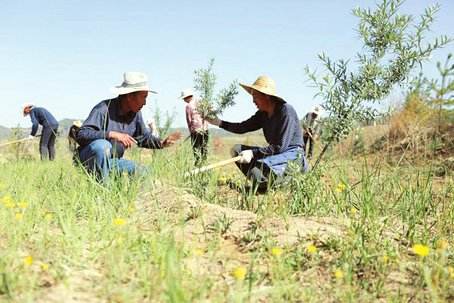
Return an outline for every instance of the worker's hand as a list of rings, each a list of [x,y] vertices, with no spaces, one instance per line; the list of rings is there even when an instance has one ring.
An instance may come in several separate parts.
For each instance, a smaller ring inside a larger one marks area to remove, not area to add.
[[[128,134],[123,133],[115,131],[110,131],[108,134],[108,138],[120,142],[126,149],[131,147],[138,142],[132,137]]]
[[[206,117],[205,120],[211,124],[213,125],[220,126],[221,122],[221,120],[216,117],[212,118],[210,118]]]
[[[36,137],[32,135],[30,135],[26,138],[29,139],[33,139]]]
[[[254,156],[252,150],[244,150],[238,155],[242,157],[237,161],[240,163],[250,163]]]
[[[182,136],[181,132],[177,132],[179,131],[172,133],[165,138],[161,143],[161,144],[163,147],[167,147],[172,145],[182,137]]]

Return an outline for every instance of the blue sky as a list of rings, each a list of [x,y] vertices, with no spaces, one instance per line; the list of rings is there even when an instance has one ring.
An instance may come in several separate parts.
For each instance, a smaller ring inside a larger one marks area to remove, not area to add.
[[[29,126],[31,122],[20,114],[21,105],[27,101],[47,108],[58,118],[85,118],[93,106],[100,101],[113,97],[110,88],[121,83],[123,71],[143,71],[149,75],[151,87],[160,93],[148,98],[148,105],[143,109],[144,117],[150,116],[156,104],[162,111],[176,111],[175,126],[185,126],[184,103],[176,98],[182,89],[193,86],[193,71],[208,64],[209,58],[215,58],[215,71],[218,77],[218,90],[237,78],[241,82],[252,83],[258,75],[267,74],[276,81],[279,94],[295,107],[300,117],[315,104],[321,101],[313,98],[315,91],[308,85],[303,66],[321,68],[316,54],[324,51],[333,58],[352,58],[361,46],[355,28],[358,20],[350,12],[355,6],[372,7],[376,1],[362,0],[329,0],[193,1],[3,1],[0,13],[0,101],[2,108],[0,115],[0,126]],[[454,0],[438,0],[441,9],[432,28],[434,33],[454,37]],[[240,121],[252,115],[256,110],[249,95],[242,90],[236,99],[237,105],[226,110],[222,118],[231,121]],[[407,0],[402,11],[418,16],[429,5],[436,2],[425,0]],[[449,52],[454,52],[454,43],[434,54],[432,65],[426,63],[428,76],[435,76],[433,65],[438,60],[443,60]]]

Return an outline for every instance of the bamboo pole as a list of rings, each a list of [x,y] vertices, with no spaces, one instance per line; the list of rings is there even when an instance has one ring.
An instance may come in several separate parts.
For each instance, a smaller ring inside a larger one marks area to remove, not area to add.
[[[9,142],[2,144],[0,144],[0,148],[6,146],[13,144],[14,144],[30,140],[32,140],[36,137],[32,138],[25,138]]]
[[[235,162],[241,159],[241,156],[236,156],[236,157],[218,162],[216,163],[201,167],[193,170],[189,172],[186,172],[184,176],[186,177],[195,175],[199,173],[219,167],[224,166],[231,163]]]

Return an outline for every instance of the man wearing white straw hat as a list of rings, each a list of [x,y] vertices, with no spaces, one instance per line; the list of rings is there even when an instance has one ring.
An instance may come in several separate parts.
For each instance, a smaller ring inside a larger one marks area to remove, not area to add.
[[[40,139],[39,148],[41,160],[49,160],[53,161],[55,158],[55,143],[59,124],[53,115],[46,109],[42,107],[37,107],[32,104],[24,104],[22,110],[24,116],[29,115],[32,123],[32,128],[31,132],[29,136],[31,138],[35,137],[39,127],[39,125],[42,125],[41,137]]]
[[[208,129],[208,124],[206,120],[204,120],[197,110],[198,101],[193,92],[192,89],[186,89],[181,92],[180,98],[184,100],[187,104],[185,110],[188,129],[190,133],[191,143],[193,148],[193,152],[195,160],[195,165],[200,165],[206,161],[207,155],[207,148],[209,136]]]
[[[163,140],[155,136],[146,128],[140,111],[145,104],[149,92],[157,93],[149,89],[147,76],[143,73],[137,72],[125,72],[123,84],[115,87],[114,92],[119,95],[115,98],[102,101],[94,107],[76,135],[77,141],[80,146],[78,150],[79,160],[89,172],[94,173],[99,180],[106,181],[112,171],[119,174],[125,172],[132,174],[137,172],[137,165],[131,160],[122,159],[125,150],[136,144],[140,147],[146,148],[159,149],[170,146],[182,136],[179,132],[173,133]]]
[[[265,192],[276,178],[284,176],[289,163],[292,161],[299,165],[302,171],[307,171],[308,167],[304,152],[302,135],[297,114],[293,107],[277,94],[274,81],[270,78],[266,76],[259,76],[252,85],[240,84],[248,93],[252,95],[254,104],[257,106],[258,110],[255,114],[245,121],[238,123],[234,123],[215,119],[207,120],[211,123],[231,132],[241,134],[262,129],[266,140],[269,145],[264,147],[241,145],[235,145],[232,150],[232,156],[240,155],[241,159],[236,164],[244,174],[252,180],[254,186],[260,191]]]
[[[304,132],[303,137],[305,149],[307,152],[308,159],[312,157],[312,156],[316,138],[319,132],[320,124],[320,115],[322,111],[321,107],[318,105],[316,105],[306,114],[303,120],[302,124]]]

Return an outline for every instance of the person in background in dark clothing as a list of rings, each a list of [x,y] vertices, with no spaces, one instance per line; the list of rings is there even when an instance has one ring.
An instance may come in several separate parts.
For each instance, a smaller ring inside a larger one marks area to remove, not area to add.
[[[36,107],[31,104],[26,104],[23,108],[23,115],[25,116],[30,115],[31,120],[32,124],[32,128],[31,133],[29,137],[31,138],[35,137],[38,130],[39,125],[42,124],[42,131],[39,146],[40,155],[42,160],[46,160],[48,159],[52,161],[55,159],[55,144],[58,128],[58,122],[50,112],[44,108],[40,107]]]
[[[257,106],[258,110],[251,118],[239,123],[235,123],[224,121],[217,119],[206,119],[211,123],[231,132],[241,134],[262,129],[266,140],[269,145],[264,147],[241,145],[235,145],[232,150],[232,156],[242,156],[236,163],[236,164],[245,175],[252,180],[254,186],[261,192],[266,191],[276,178],[284,176],[286,170],[290,162],[294,162],[300,166],[301,171],[307,171],[308,167],[304,152],[302,134],[297,114],[293,107],[276,94],[275,84],[273,80],[266,76],[260,76],[252,85],[240,84],[248,93],[252,95],[254,104]]]
[[[147,75],[137,72],[125,72],[123,83],[115,88],[118,97],[100,102],[92,110],[77,133],[76,140],[79,145],[78,152],[79,160],[89,172],[94,174],[101,181],[107,181],[110,173],[113,171],[120,174],[124,172],[131,174],[137,173],[140,169],[133,161],[122,158],[125,150],[136,144],[140,147],[145,148],[159,149],[170,146],[181,137],[181,133],[177,132],[171,134],[163,140],[155,136],[146,128],[140,111],[145,104],[149,92],[156,93],[148,88]]]
[[[303,129],[304,130],[303,137],[305,148],[308,158],[312,158],[313,151],[315,143],[315,139],[316,139],[319,133],[320,125],[320,115],[322,110],[320,106],[316,105],[310,112],[308,112],[305,116],[302,123]]]
[[[188,128],[190,135],[195,161],[195,165],[198,166],[202,164],[206,161],[207,156],[209,135],[208,130],[208,123],[201,116],[197,110],[198,99],[194,97],[194,93],[191,89],[187,89],[182,92],[180,97],[187,103],[185,108],[186,118]]]

